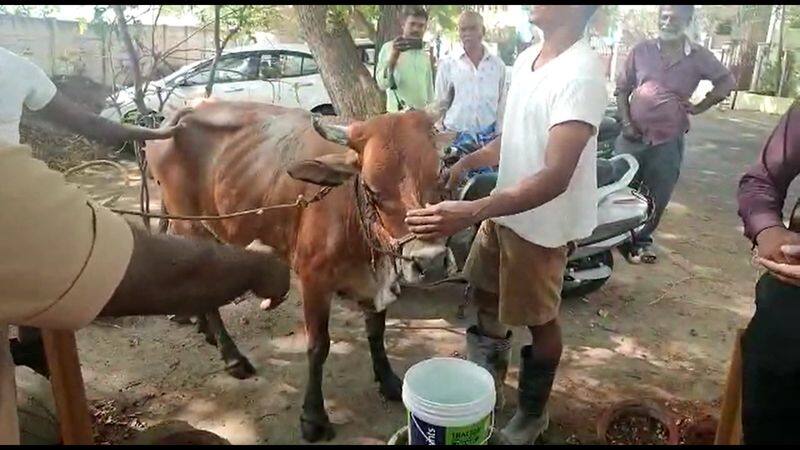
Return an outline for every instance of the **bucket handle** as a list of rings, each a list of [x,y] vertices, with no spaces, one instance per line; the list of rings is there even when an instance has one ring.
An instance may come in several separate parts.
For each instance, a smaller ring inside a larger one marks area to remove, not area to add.
[[[417,422],[416,418],[412,412],[410,416],[413,423],[416,428],[419,432],[424,438],[427,442],[428,445],[436,445],[427,435],[427,434],[422,431],[421,428]],[[479,445],[486,445],[491,438],[493,434],[494,428],[495,412],[494,414],[494,410],[491,414],[491,418],[490,431],[488,435],[484,441]]]

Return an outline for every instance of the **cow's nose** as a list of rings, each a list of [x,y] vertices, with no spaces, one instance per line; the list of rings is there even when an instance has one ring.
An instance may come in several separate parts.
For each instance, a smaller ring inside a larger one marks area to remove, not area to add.
[[[411,259],[415,270],[422,279],[421,281],[425,283],[434,282],[443,279],[447,276],[448,248],[442,243],[435,243],[419,241],[412,241],[409,245],[408,250],[405,255]]]

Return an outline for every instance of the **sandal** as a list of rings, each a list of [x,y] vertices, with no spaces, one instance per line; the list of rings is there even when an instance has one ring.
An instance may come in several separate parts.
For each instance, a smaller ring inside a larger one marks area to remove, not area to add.
[[[657,256],[650,245],[643,247],[635,247],[622,254],[630,264],[639,264],[643,263],[648,264],[655,264],[657,260]]]
[[[639,255],[641,261],[647,264],[655,264],[657,260],[657,256],[650,245],[649,245],[639,250]]]

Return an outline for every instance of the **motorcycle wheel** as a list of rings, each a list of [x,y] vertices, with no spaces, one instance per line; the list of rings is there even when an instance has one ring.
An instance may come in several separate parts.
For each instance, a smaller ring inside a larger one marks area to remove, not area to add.
[[[568,288],[565,286],[562,290],[562,298],[573,298],[585,296],[599,289],[607,282],[610,276],[602,279],[590,280],[582,283],[574,287]],[[613,255],[610,249],[596,256],[598,261],[613,269]]]

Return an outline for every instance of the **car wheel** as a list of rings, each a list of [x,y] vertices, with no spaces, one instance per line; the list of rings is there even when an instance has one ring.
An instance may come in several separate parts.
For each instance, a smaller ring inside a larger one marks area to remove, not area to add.
[[[312,110],[313,113],[317,113],[326,116],[335,116],[336,114],[334,107],[331,105],[322,105],[317,107]]]

